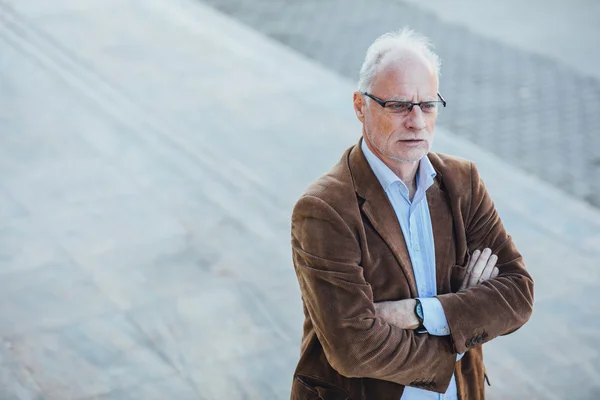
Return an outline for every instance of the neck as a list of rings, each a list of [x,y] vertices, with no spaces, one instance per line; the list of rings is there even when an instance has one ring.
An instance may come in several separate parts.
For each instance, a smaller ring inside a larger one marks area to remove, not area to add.
[[[415,177],[418,169],[419,163],[418,161],[414,162],[398,162],[390,159],[384,156],[382,160],[400,179],[407,187],[408,191],[409,200],[412,202],[416,193],[417,186]]]
[[[412,188],[416,187],[416,173],[418,169],[419,165],[419,161],[413,162],[397,162],[388,158],[384,156],[386,158],[382,160],[402,181],[412,192]]]

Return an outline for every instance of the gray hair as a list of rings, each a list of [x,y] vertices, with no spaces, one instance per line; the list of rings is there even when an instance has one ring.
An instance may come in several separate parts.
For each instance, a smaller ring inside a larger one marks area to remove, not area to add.
[[[406,50],[415,52],[425,57],[431,64],[439,80],[441,62],[439,56],[432,51],[433,46],[428,38],[406,27],[396,31],[389,32],[377,38],[369,47],[360,71],[358,85],[358,91],[363,92],[369,91],[370,86],[375,76],[378,67],[384,55],[393,50]]]

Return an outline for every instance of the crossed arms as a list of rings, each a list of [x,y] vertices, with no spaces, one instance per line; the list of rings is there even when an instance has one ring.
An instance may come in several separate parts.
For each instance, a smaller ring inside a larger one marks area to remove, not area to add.
[[[294,263],[306,307],[321,345],[331,366],[344,376],[382,379],[405,385],[425,379],[433,383],[430,391],[445,392],[453,373],[457,353],[464,353],[470,347],[516,330],[528,320],[533,308],[533,281],[525,269],[520,255],[504,229],[491,199],[473,167],[472,178],[472,199],[465,222],[468,248],[474,251],[488,246],[497,257],[497,277],[492,267],[488,281],[475,285],[466,284],[463,291],[436,296],[443,308],[450,330],[450,336],[423,335],[394,323],[393,318],[386,318],[381,306],[374,304],[371,286],[365,281],[362,270],[360,244],[352,229],[334,208],[319,197],[306,195],[297,202],[292,219],[292,243]],[[407,304],[406,308],[412,312],[414,305]],[[388,314],[396,317],[400,312]]]
[[[389,323],[402,329],[406,329],[413,330],[418,328],[421,322],[415,313],[416,299],[402,299],[404,300],[378,302],[374,304],[377,315]],[[496,265],[498,259],[497,255],[493,254],[491,248],[487,248],[482,251],[476,249],[466,268],[466,272],[463,278],[459,291],[473,287],[483,282],[498,276],[499,271]],[[427,312],[425,312],[425,317],[424,324],[427,329]],[[440,317],[437,317],[435,322],[440,326]],[[438,336],[444,336],[449,333],[442,334],[432,333]],[[443,319],[445,324],[448,324],[444,315]],[[434,308],[426,311],[439,311]],[[423,302],[430,299],[422,299]]]

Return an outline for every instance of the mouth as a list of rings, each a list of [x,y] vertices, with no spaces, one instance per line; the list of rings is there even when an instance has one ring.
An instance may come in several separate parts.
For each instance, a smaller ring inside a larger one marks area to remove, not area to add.
[[[425,143],[425,140],[421,139],[407,139],[403,140],[398,140],[404,144],[413,145],[422,144],[420,143]]]

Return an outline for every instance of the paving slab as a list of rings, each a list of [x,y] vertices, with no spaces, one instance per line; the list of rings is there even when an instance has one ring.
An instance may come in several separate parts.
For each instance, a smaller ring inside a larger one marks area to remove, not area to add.
[[[559,1],[531,0],[524,3],[517,0],[501,1],[460,0],[451,2],[439,0],[337,0],[305,2],[290,0],[198,0],[204,2],[316,61],[326,67],[356,82],[366,49],[380,34],[408,26],[431,38],[442,61],[440,91],[448,102],[448,112],[441,113],[439,123],[509,162],[600,208],[600,180],[594,178],[600,174],[600,120],[595,108],[600,100],[600,73],[597,46],[600,41],[600,5],[594,0]]]
[[[298,354],[303,316],[300,295],[290,258],[289,219],[293,204],[307,185],[337,162],[343,150],[357,141],[361,130],[351,108],[354,83],[220,13],[193,0],[87,1],[0,0],[0,86],[0,121],[0,202],[5,205],[0,222],[0,265],[2,306],[0,312],[0,395],[8,399],[94,399],[165,398],[165,392],[182,399],[286,399]],[[435,149],[475,160],[536,281],[536,309],[530,322],[518,332],[485,345],[486,365],[493,385],[487,390],[490,399],[594,399],[600,390],[598,336],[600,278],[596,261],[600,255],[600,215],[596,209],[442,127],[437,132]]]

